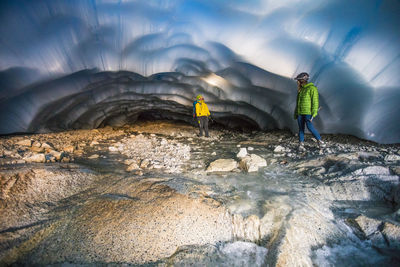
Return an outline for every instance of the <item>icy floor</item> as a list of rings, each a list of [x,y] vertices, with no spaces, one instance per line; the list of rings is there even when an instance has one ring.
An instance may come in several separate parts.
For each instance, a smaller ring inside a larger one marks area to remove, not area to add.
[[[358,238],[346,223],[347,218],[353,218],[361,214],[377,218],[389,218],[394,211],[386,202],[352,199],[348,195],[345,199],[335,198],[336,190],[327,183],[328,175],[340,180],[342,176],[353,170],[335,169],[337,165],[329,166],[331,172],[326,175],[307,175],[297,170],[296,164],[307,161],[317,160],[325,156],[362,151],[375,157],[372,162],[365,161],[356,164],[366,167],[373,164],[384,165],[385,153],[398,153],[398,147],[380,147],[364,142],[358,143],[351,138],[328,137],[328,147],[321,153],[312,140],[306,143],[307,152],[299,155],[295,149],[296,138],[285,132],[250,134],[230,133],[226,131],[215,133],[212,139],[196,138],[191,127],[178,129],[155,127],[135,128],[135,134],[145,131],[144,135],[150,138],[177,142],[190,146],[191,159],[182,165],[183,171],[179,173],[163,173],[162,169],[150,169],[137,176],[138,179],[153,177],[168,178],[164,183],[179,192],[195,198],[200,194],[216,200],[223,204],[232,215],[240,215],[243,219],[256,218],[255,226],[248,227],[247,236],[260,236],[260,240],[249,240],[252,238],[237,238],[231,242],[222,242],[216,245],[182,247],[171,257],[159,261],[153,264],[161,267],[170,264],[174,266],[273,266],[282,264],[282,257],[287,261],[285,265],[346,266],[380,266],[398,264],[398,256],[394,256],[390,250],[384,251],[376,249],[370,241]],[[87,146],[82,157],[77,155],[74,162],[118,180],[135,175],[125,172],[124,158],[121,154],[110,151],[110,146],[116,146],[130,131],[123,136],[103,139],[97,147]],[[254,173],[235,171],[227,173],[206,173],[205,168],[211,161],[221,158],[234,158],[240,147],[252,147],[251,152],[261,156],[268,160],[268,166]],[[285,154],[277,155],[272,151],[278,144],[284,144],[287,150]],[[95,153],[100,154],[96,159],[89,159]],[[286,253],[294,253],[288,256],[280,256]],[[327,189],[333,191],[326,194]]]

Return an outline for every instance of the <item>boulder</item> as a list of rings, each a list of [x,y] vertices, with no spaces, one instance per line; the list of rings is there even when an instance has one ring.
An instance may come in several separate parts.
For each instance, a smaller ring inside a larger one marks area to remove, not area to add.
[[[231,171],[236,168],[237,168],[238,164],[234,159],[218,159],[218,160],[211,162],[209,166],[206,171],[207,172],[227,172]]]
[[[95,159],[99,158],[99,155],[98,154],[94,154],[88,157],[90,159]]]
[[[251,154],[241,159],[239,166],[242,170],[249,172],[257,172],[260,167],[264,167],[267,166],[266,160],[259,156],[255,154]]]
[[[242,158],[246,156],[247,155],[247,151],[246,148],[240,148],[240,150],[238,154],[237,155],[236,154],[237,158]]]

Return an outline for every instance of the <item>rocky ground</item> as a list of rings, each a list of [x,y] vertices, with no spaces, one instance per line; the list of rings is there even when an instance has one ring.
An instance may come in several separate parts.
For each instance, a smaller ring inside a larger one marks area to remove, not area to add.
[[[357,259],[354,264],[400,264],[400,244],[400,145],[380,145],[348,136],[338,135],[323,135],[327,147],[320,149],[310,136],[306,136],[305,152],[298,151],[296,137],[285,131],[243,133],[220,129],[211,129],[211,138],[197,137],[197,130],[190,125],[165,122],[148,122],[116,129],[109,127],[92,130],[81,130],[47,134],[5,136],[0,138],[0,264],[55,264],[64,263],[89,264],[111,263],[118,264],[151,264],[160,266],[186,264],[216,266],[250,266],[264,265],[277,266],[338,264],[342,257]]]

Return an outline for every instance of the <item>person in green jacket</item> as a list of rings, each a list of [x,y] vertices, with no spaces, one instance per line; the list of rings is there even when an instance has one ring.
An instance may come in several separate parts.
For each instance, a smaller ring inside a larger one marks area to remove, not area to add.
[[[314,127],[312,123],[313,119],[317,116],[319,108],[319,103],[318,90],[316,86],[312,83],[308,82],[309,78],[309,74],[304,72],[299,74],[296,78],[298,87],[298,92],[295,111],[294,112],[294,118],[297,119],[298,124],[299,128],[299,150],[304,152],[304,135],[305,125],[307,125],[308,130],[311,132],[318,142],[320,148],[325,146],[324,142],[321,139],[321,137],[317,130]]]

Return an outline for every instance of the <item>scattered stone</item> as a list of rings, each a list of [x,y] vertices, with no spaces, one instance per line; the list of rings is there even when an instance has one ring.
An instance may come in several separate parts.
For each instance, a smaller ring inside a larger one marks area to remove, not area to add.
[[[242,158],[246,157],[247,153],[247,152],[246,148],[240,148],[240,150],[236,156],[238,158]]]
[[[238,164],[234,159],[218,159],[218,160],[211,162],[208,168],[207,168],[206,172],[229,172],[236,168],[237,168]]]
[[[46,143],[42,143],[41,146],[42,148],[49,149],[54,149],[50,144]]]
[[[390,171],[388,167],[378,166],[370,166],[365,168],[359,169],[353,172],[354,175],[390,175]]]
[[[248,151],[253,151],[255,149],[252,147],[248,147],[248,149],[247,147]]]
[[[353,219],[347,219],[347,222],[350,226],[355,227],[359,230],[364,234],[364,238],[366,238],[371,235],[380,230],[379,229],[379,228],[382,223],[381,221],[371,218],[369,218],[363,215],[361,215]]]
[[[24,160],[28,163],[34,162],[39,163],[44,163],[46,160],[45,154],[41,153],[33,153],[29,152],[23,159]]]
[[[72,145],[71,145],[64,147],[62,150],[68,153],[73,153],[75,149],[76,148]]]
[[[147,159],[143,159],[145,160],[142,160],[140,164],[140,168],[142,168],[143,169],[148,167],[150,163],[151,162]]]
[[[385,237],[386,239],[389,243],[389,247],[395,249],[400,249],[400,226],[393,224],[389,222],[385,222],[383,226],[382,233]]]
[[[126,171],[131,172],[129,171],[138,170],[140,168],[138,164],[135,162],[133,163],[131,163],[126,169]]]
[[[12,155],[13,153],[13,151],[8,150],[4,150],[3,153],[3,155],[7,157]]]
[[[215,151],[210,154],[213,156],[215,156],[217,153]]]
[[[100,145],[98,144],[100,143],[95,140],[94,140],[90,143],[90,147],[92,147],[96,145]]]
[[[385,161],[400,161],[400,156],[395,154],[392,154],[385,156]]]
[[[285,152],[285,148],[279,145],[275,147],[274,152],[277,153],[281,153]]]
[[[62,156],[62,152],[57,151],[53,150],[50,150],[49,153],[50,154],[54,156],[57,161],[60,161]]]
[[[32,147],[40,148],[41,147],[41,143],[37,141],[34,141],[32,145]]]
[[[264,167],[268,165],[267,164],[266,160],[259,156],[255,154],[251,154],[241,159],[239,166],[242,170],[249,172],[257,172],[260,167]]]
[[[95,159],[99,158],[99,155],[98,154],[94,154],[88,157],[90,159]]]
[[[390,169],[394,175],[396,175],[400,176],[400,166],[392,166],[394,167],[390,167]]]
[[[110,152],[118,152],[119,150],[119,149],[113,146],[110,146],[109,149]]]
[[[30,146],[30,150],[37,153],[42,153],[46,150],[44,148],[36,146],[32,146],[31,148]]]
[[[24,146],[29,146],[29,148],[32,144],[32,141],[28,139],[24,139],[24,140],[19,141],[15,144],[17,145]]]

